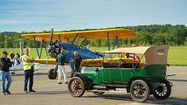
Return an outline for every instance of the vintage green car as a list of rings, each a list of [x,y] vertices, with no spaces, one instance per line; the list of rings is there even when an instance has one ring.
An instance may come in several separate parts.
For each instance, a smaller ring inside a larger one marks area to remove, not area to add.
[[[103,66],[101,67],[86,67],[82,68],[81,73],[77,73],[73,76],[69,82],[68,87],[69,91],[73,97],[79,97],[83,95],[85,91],[85,90],[90,91],[98,95],[98,94],[101,95],[105,92],[111,90],[115,90],[118,88],[126,88],[127,92],[130,93],[132,99],[139,102],[143,102],[148,99],[151,94],[156,98],[162,100],[169,98],[171,91],[172,83],[167,80],[166,70],[167,68],[167,57],[169,46],[162,45],[162,46],[140,47],[124,48],[120,48],[113,50],[104,52],[111,55],[112,54],[118,54],[131,53],[142,54],[142,59],[144,56],[144,63],[137,62],[133,63],[127,63],[124,61],[112,62],[103,60]]]

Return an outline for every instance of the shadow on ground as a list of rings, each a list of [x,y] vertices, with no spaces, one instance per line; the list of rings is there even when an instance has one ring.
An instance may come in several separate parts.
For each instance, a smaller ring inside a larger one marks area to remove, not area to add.
[[[183,82],[187,82],[187,80],[181,79],[168,79],[171,81],[176,81]]]
[[[51,95],[64,94],[69,94],[69,91],[38,91],[34,93],[27,93],[29,94],[23,93],[14,93],[11,95]]]
[[[159,104],[174,105],[187,105],[187,97],[186,99],[182,98],[179,98],[171,97],[168,99],[164,100],[160,100],[156,99],[152,96],[150,96],[148,100],[146,102],[142,103],[142,105],[146,104],[150,105],[148,104]],[[92,95],[94,96],[84,96],[82,97],[89,98],[99,98],[116,100],[122,100],[130,102],[128,103],[132,103],[136,102],[132,100],[129,94],[121,95],[123,94],[105,94],[101,96]]]

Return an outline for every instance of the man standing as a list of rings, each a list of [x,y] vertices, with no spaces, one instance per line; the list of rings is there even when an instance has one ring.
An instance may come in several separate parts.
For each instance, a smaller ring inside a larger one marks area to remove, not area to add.
[[[33,82],[34,68],[34,64],[33,66],[34,59],[29,56],[29,50],[30,49],[26,48],[24,50],[24,55],[22,56],[23,66],[24,71],[25,75],[24,85],[24,89],[25,93],[28,93],[27,87],[28,81],[30,81],[29,84],[29,92],[35,92],[32,87],[33,87]]]
[[[5,93],[11,94],[11,92],[9,90],[10,87],[12,82],[12,78],[10,74],[9,67],[11,67],[11,62],[9,58],[7,58],[8,53],[5,51],[2,52],[2,57],[0,59],[0,72],[1,76],[0,79],[2,80],[1,83],[1,90],[2,88],[1,92],[5,95],[7,94]],[[8,81],[6,86],[5,87],[6,79]]]
[[[58,68],[58,84],[62,84],[62,74],[63,72],[64,82],[65,84],[69,83],[67,81],[67,76],[64,65],[65,62],[68,63],[66,60],[65,56],[64,55],[64,50],[61,50],[61,53],[57,55],[56,61]]]
[[[74,60],[75,68],[76,72],[81,72],[81,66],[82,58],[78,53],[76,50],[74,53],[75,58],[74,56]]]

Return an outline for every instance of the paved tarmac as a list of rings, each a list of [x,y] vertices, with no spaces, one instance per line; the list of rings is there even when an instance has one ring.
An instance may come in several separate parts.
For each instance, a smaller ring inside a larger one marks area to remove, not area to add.
[[[26,94],[23,92],[23,84],[24,76],[22,75],[23,71],[16,73],[13,77],[13,83],[10,90],[11,90],[12,94],[13,95],[9,95],[3,96],[5,95],[0,94],[0,105],[148,105],[152,104],[154,105],[158,104],[177,105],[187,105],[187,67],[176,67],[170,66],[172,67],[168,67],[168,70],[167,74],[175,74],[175,76],[168,77],[168,79],[172,82],[174,86],[172,88],[172,93],[169,99],[165,100],[158,100],[151,96],[147,102],[143,103],[138,103],[134,101],[130,98],[130,95],[125,92],[116,92],[107,93],[102,96],[95,96],[93,93],[89,92],[85,92],[84,96],[77,98],[71,96],[68,91],[67,86],[66,84],[60,84],[62,85],[57,84],[57,80],[49,80],[47,76],[47,71],[41,71],[43,70],[36,72],[36,73],[34,81],[34,88],[37,92],[36,93],[32,93]]]

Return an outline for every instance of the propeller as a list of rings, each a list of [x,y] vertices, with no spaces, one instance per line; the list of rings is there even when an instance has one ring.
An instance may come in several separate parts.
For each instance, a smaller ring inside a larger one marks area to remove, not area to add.
[[[53,31],[54,33],[53,29],[53,27],[51,30],[49,43],[50,44],[52,43],[53,35]]]

